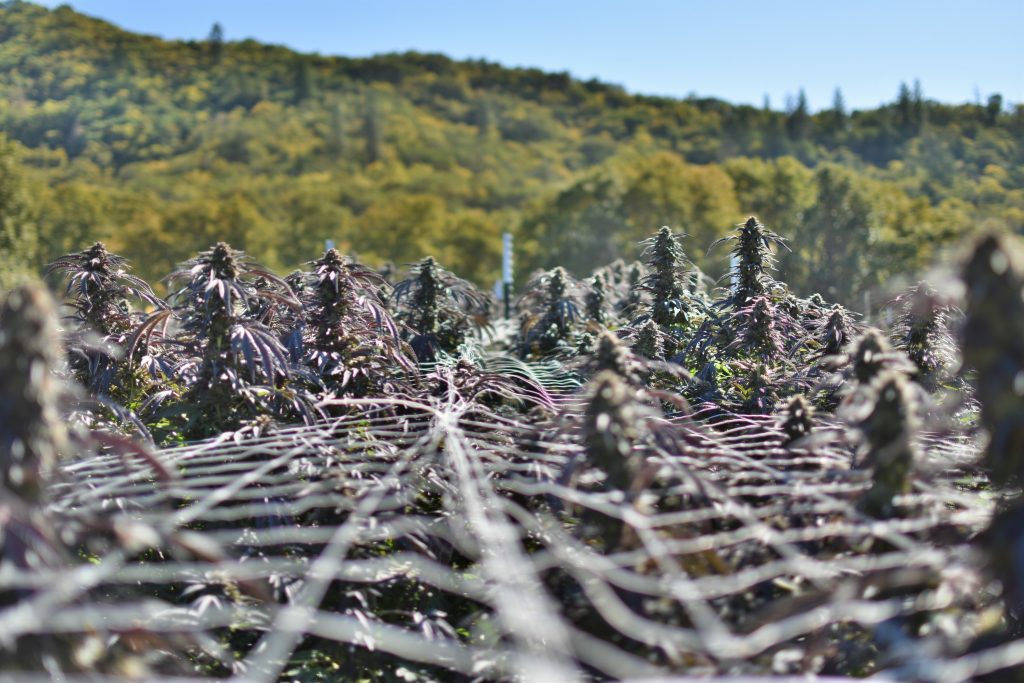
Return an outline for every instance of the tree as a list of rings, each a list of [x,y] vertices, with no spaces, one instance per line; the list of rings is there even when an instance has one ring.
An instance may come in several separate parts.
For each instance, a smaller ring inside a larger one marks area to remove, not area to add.
[[[796,101],[791,108],[786,119],[786,128],[789,138],[793,140],[802,140],[809,136],[811,125],[811,121],[805,91],[801,88],[798,94]]]
[[[927,109],[920,80],[915,79],[913,93],[913,120],[917,133],[923,128],[927,121]]]
[[[986,121],[989,126],[993,126],[997,123],[1003,107],[1003,98],[1001,94],[996,93],[989,96],[986,108]]]
[[[816,202],[816,191],[813,172],[793,157],[787,156],[772,160],[741,158],[727,160],[722,166],[733,181],[739,207],[757,216],[767,225],[773,226],[777,232],[788,237],[797,237],[804,223],[805,212]],[[789,281],[789,263],[795,256],[789,250],[782,250],[779,254],[779,269],[782,280]],[[795,257],[798,262],[802,257]]]
[[[220,62],[223,55],[224,35],[224,31],[222,26],[219,22],[215,22],[211,28],[207,38],[212,62],[216,64]]]
[[[905,136],[915,135],[919,133],[926,119],[926,113],[924,99],[920,81],[915,81],[913,92],[905,82],[901,83],[895,107],[897,129]]]
[[[73,111],[69,117],[63,131],[63,146],[69,159],[74,159],[82,154],[85,150],[87,145],[87,141],[84,134],[84,127],[81,122],[81,114],[77,111]]]
[[[849,122],[849,116],[847,112],[843,95],[839,87],[834,90],[832,109],[830,113],[831,127],[833,133],[842,133],[847,129]]]
[[[13,145],[7,142],[4,136],[0,134],[0,290],[5,290],[12,286],[21,273],[39,264],[39,238],[37,228],[30,214],[27,196]]]
[[[347,121],[344,107],[339,100],[330,109],[330,129],[327,141],[327,148],[329,152],[336,160],[340,160],[346,151],[346,125]]]
[[[301,57],[295,61],[294,70],[294,103],[299,104],[313,97],[317,94],[317,86],[314,73],[308,60]]]
[[[474,122],[478,129],[478,137],[483,140],[487,140],[492,138],[496,129],[496,118],[492,104],[487,99],[480,99],[473,116]]]
[[[733,223],[741,211],[736,199],[735,190],[731,179],[720,166],[688,164],[679,155],[661,152],[642,159],[632,168],[633,176],[623,194],[621,212],[632,228],[628,238],[635,243],[649,233],[653,226],[668,224],[686,233],[697,245],[709,245],[720,234],[721,226]],[[721,268],[716,258],[709,262],[702,248],[691,255],[696,264],[708,271],[716,271]]]
[[[382,133],[379,109],[376,95],[372,93],[367,96],[363,120],[363,134],[365,146],[365,160],[368,165],[381,159]]]
[[[599,172],[582,179],[562,192],[541,212],[524,220],[524,232],[534,245],[530,250],[528,266],[549,269],[561,264],[575,274],[582,274],[610,262],[623,253],[626,246],[623,237],[629,229],[621,207],[621,189],[615,177],[606,172]]]
[[[852,296],[854,292],[862,292],[869,283],[870,270],[867,259],[868,249],[872,236],[872,213],[866,198],[855,188],[850,172],[830,164],[822,166],[816,174],[817,200],[804,217],[806,231],[801,237],[805,242],[802,250],[807,292],[819,292],[832,299],[847,304],[853,303]]]

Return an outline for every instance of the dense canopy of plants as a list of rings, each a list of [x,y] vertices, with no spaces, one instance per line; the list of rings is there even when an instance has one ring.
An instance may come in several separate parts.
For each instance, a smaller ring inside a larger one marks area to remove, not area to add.
[[[728,275],[717,287],[686,256],[694,241],[665,226],[642,244],[643,263],[613,262],[578,280],[561,267],[538,272],[505,320],[496,302],[428,256],[386,277],[332,248],[283,279],[228,243],[218,242],[175,268],[165,300],[102,243],[58,258],[46,270],[68,313],[60,327],[51,297],[38,285],[18,285],[0,309],[0,549],[5,574],[0,572],[0,670],[223,677],[239,671],[258,680],[606,680],[640,676],[784,672],[926,679],[937,654],[949,659],[949,680],[964,681],[973,673],[1024,666],[1015,644],[1022,617],[1020,458],[1024,267],[1016,241],[996,233],[977,241],[962,263],[962,276],[917,283],[886,305],[888,324],[878,328],[819,294],[798,297],[773,268],[779,252],[800,247],[750,216],[719,240]],[[35,578],[36,570],[65,579],[49,584]]]

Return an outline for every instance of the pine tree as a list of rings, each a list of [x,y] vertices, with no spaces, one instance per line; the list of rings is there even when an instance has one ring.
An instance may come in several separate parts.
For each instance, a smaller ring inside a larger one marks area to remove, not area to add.
[[[788,115],[786,122],[786,130],[790,139],[795,140],[801,140],[809,136],[811,125],[811,118],[808,110],[808,106],[805,91],[801,88],[798,94],[796,101]]]
[[[915,80],[913,91],[913,124],[915,128],[915,133],[919,133],[927,122],[927,107],[924,99],[922,87],[919,80]]]
[[[215,22],[211,28],[207,38],[207,42],[209,46],[209,51],[212,63],[216,64],[220,62],[223,56],[224,36],[224,31],[222,26],[219,22]]]
[[[834,92],[831,116],[833,132],[840,133],[845,131],[849,124],[849,116],[846,110],[845,101],[840,88],[837,87]]]
[[[896,124],[901,133],[908,135],[914,133],[915,123],[915,111],[914,97],[906,83],[902,82],[899,89],[895,106],[896,120]]]

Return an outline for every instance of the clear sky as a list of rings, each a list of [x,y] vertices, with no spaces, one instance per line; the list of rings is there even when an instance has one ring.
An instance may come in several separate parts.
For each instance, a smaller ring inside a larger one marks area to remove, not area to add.
[[[926,97],[947,102],[968,102],[998,91],[1009,102],[1024,102],[1024,0],[703,0],[71,0],[76,10],[111,21],[129,30],[175,38],[205,38],[215,20],[223,24],[227,40],[250,38],[326,55],[361,56],[407,50],[444,53],[455,58],[483,58],[511,66],[531,66],[624,85],[630,92],[679,96],[692,94],[761,105],[766,94],[776,109],[803,86],[813,109],[829,107],[834,89],[839,85],[849,108],[872,107],[894,99],[901,81],[920,79]]]

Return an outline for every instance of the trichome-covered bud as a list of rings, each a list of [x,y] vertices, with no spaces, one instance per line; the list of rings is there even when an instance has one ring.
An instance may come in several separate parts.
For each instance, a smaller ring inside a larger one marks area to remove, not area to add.
[[[766,295],[773,284],[773,280],[768,273],[774,266],[773,245],[784,246],[784,239],[768,229],[758,221],[756,217],[751,216],[743,223],[737,226],[733,234],[716,241],[712,247],[728,242],[734,243],[731,253],[732,266],[730,270],[732,281],[732,295],[728,301],[736,310],[745,307],[751,299]]]
[[[685,318],[687,313],[684,301],[681,273],[686,258],[677,237],[668,226],[663,226],[655,237],[645,242],[645,252],[648,256],[647,266],[653,271],[642,280],[642,288],[652,294],[651,317],[659,326],[671,326]]]
[[[595,274],[585,298],[587,318],[603,326],[607,322],[605,308],[606,308],[607,292],[606,286],[604,280],[600,274]]]
[[[565,271],[562,267],[556,267],[551,272],[548,280],[547,295],[549,304],[553,304],[565,298],[567,287],[567,279]]]
[[[885,369],[905,369],[906,365],[899,362],[905,360],[902,356],[895,355],[890,345],[881,332],[875,329],[869,329],[855,342],[851,360],[853,377],[859,384],[868,384]]]
[[[744,388],[746,396],[741,405],[741,411],[752,414],[769,414],[773,412],[779,399],[779,392],[775,377],[770,367],[762,363],[754,362],[747,364],[740,365],[740,367],[746,366],[746,374]]]
[[[614,333],[606,331],[600,334],[594,354],[595,374],[605,371],[613,373],[631,383],[635,381],[635,377],[630,369],[630,360],[629,353],[622,341]]]
[[[583,421],[583,440],[587,466],[605,473],[603,488],[610,492],[618,492],[627,501],[634,497],[633,480],[638,472],[642,456],[637,449],[646,435],[646,410],[637,400],[636,391],[614,373],[605,371],[597,375],[590,384],[588,401]],[[619,544],[623,534],[623,520],[587,510],[583,518],[587,525],[596,528],[606,550],[611,550]]]
[[[643,434],[643,413],[636,399],[635,391],[617,375],[606,370],[597,375],[590,384],[589,397],[584,417],[584,445],[588,464],[606,473],[605,488],[627,492],[630,487],[633,464],[633,450]]]
[[[45,289],[37,285],[22,285],[12,290],[0,310],[0,468],[4,488],[27,501],[38,501],[42,496],[45,478],[55,465],[58,456],[66,445],[67,431],[58,409],[61,387],[58,379],[53,373],[59,362],[61,350],[55,305]]]
[[[1002,485],[1021,478],[1024,468],[1024,399],[1024,301],[1021,296],[1024,289],[1016,245],[1002,236],[990,235],[981,239],[963,270],[966,289],[965,323],[963,335],[964,364],[976,370],[976,395],[981,405],[981,422],[990,435],[985,461],[994,484]]]
[[[219,278],[224,279],[235,279],[238,275],[235,258],[235,251],[226,242],[218,242],[210,253],[210,263],[215,275]]]
[[[910,492],[913,481],[912,477],[916,456],[914,439],[918,426],[916,414],[917,402],[912,386],[903,374],[887,371],[875,378],[867,395],[866,415],[859,422],[858,429],[863,441],[864,463],[873,469],[872,486],[860,501],[861,510],[876,518],[888,518],[895,515],[894,497]]]
[[[823,333],[820,341],[822,345],[822,355],[837,355],[849,340],[853,327],[852,321],[847,310],[839,304],[835,304],[830,309],[825,323],[822,328]]]
[[[791,399],[784,410],[784,418],[781,425],[782,430],[786,437],[785,444],[790,444],[810,434],[813,426],[813,410],[811,405],[803,395],[797,395]]]
[[[640,326],[637,333],[636,340],[633,345],[633,350],[637,355],[650,360],[659,360],[663,359],[665,351],[662,333],[657,324],[653,320],[649,319]]]
[[[784,352],[785,339],[782,332],[786,328],[795,326],[790,317],[783,311],[778,309],[767,296],[759,296],[748,300],[748,305],[734,313],[730,320],[730,326],[737,338],[729,345],[730,350],[741,349],[747,353],[768,360],[781,356]]]

